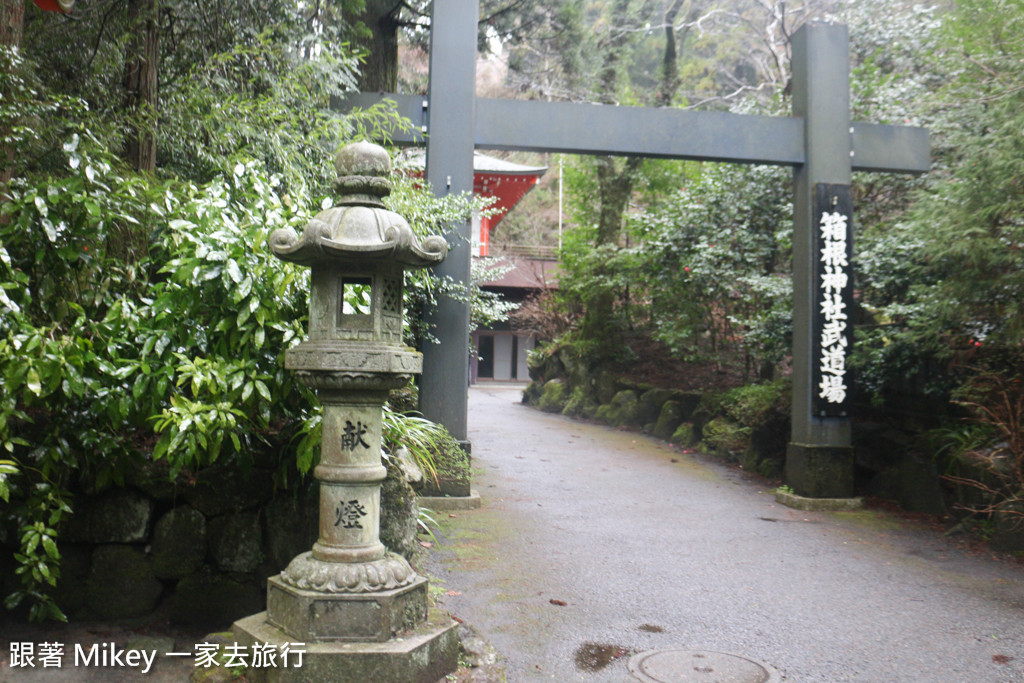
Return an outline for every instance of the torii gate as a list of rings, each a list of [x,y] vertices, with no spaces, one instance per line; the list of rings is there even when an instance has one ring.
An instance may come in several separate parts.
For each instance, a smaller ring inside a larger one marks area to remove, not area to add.
[[[794,288],[792,428],[785,469],[787,482],[800,496],[849,498],[853,493],[853,456],[845,358],[854,337],[845,312],[851,308],[853,284],[849,264],[852,253],[852,205],[850,187],[852,170],[923,174],[931,165],[927,129],[851,122],[848,33],[845,26],[815,23],[802,26],[793,37],[793,117],[744,116],[726,113],[568,103],[487,99],[475,97],[478,0],[433,0],[429,97],[365,94],[348,99],[345,107],[367,106],[386,97],[427,136],[427,179],[436,195],[472,191],[474,148],[685,159],[793,166],[794,175],[793,284]],[[443,299],[429,321],[439,342],[424,349],[424,369],[420,389],[421,409],[427,418],[444,424],[459,441],[467,440],[468,335],[469,311],[467,304]],[[470,279],[470,225],[457,226],[460,236],[436,272],[467,284]],[[397,142],[422,142],[423,137],[415,133]]]

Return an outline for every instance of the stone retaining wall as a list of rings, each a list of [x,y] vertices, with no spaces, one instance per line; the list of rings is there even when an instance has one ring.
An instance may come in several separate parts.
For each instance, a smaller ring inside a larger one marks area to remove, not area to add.
[[[207,468],[193,478],[172,484],[159,476],[130,476],[131,484],[96,495],[77,495],[70,521],[60,529],[61,575],[54,597],[71,620],[116,620],[146,616],[158,610],[173,622],[213,629],[227,628],[235,619],[264,610],[266,577],[279,573],[293,557],[310,549],[318,533],[318,495],[310,477],[289,488],[275,488],[272,470],[227,463]],[[390,466],[382,491],[382,542],[407,556],[414,552],[417,514],[415,495],[399,466]],[[0,567],[4,595],[17,587],[10,559],[13,549],[4,547]]]

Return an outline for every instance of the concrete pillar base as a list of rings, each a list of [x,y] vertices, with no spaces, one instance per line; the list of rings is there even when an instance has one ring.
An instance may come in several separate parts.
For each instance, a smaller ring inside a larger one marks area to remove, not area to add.
[[[851,446],[824,446],[792,443],[788,443],[785,467],[785,481],[797,495],[810,498],[851,498],[854,494],[854,452]]]
[[[233,637],[240,646],[249,649],[257,643],[280,647],[290,642],[292,651],[304,649],[300,667],[292,654],[288,666],[249,668],[245,676],[250,683],[359,683],[435,683],[458,668],[459,642],[457,625],[447,613],[431,610],[426,621],[400,636],[383,643],[306,642],[299,647],[296,639],[268,623],[265,612],[241,619],[233,624]]]
[[[442,511],[453,511],[477,509],[482,507],[482,499],[478,491],[471,490],[469,496],[418,496],[418,503],[421,508],[439,512]]]

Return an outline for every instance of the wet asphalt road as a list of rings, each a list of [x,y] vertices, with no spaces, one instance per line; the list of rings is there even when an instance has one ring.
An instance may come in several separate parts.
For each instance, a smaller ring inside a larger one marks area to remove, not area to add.
[[[1012,564],[968,555],[934,532],[912,528],[877,513],[807,513],[776,505],[769,489],[745,475],[642,436],[545,414],[519,404],[519,389],[479,385],[470,390],[470,434],[474,458],[474,485],[485,505],[476,511],[435,513],[444,528],[426,564],[446,609],[481,632],[505,657],[509,681],[629,681],[628,654],[667,647],[738,653],[772,665],[785,681],[832,683],[843,681],[911,683],[1024,682],[1024,570]]]

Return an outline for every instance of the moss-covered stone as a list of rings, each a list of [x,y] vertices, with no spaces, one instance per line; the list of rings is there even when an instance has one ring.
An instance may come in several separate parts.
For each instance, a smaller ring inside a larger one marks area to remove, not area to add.
[[[66,543],[60,543],[60,579],[50,593],[57,604],[70,619],[87,618],[87,611],[88,582],[90,574],[92,559],[92,547]],[[12,591],[16,589],[14,585],[5,587]],[[10,553],[2,553],[9,557]]]
[[[538,403],[538,406],[542,411],[560,413],[564,407],[568,397],[568,393],[566,385],[561,379],[552,379],[545,383],[542,394]]]
[[[257,514],[249,512],[226,515],[209,521],[209,549],[211,558],[221,571],[245,573],[254,571],[263,559],[261,528]]]
[[[202,470],[196,477],[195,481],[182,492],[185,500],[207,517],[213,517],[229,513],[255,508],[271,500],[274,489],[273,473],[269,470],[260,468],[243,468],[236,462],[226,462]]]
[[[261,513],[264,532],[264,552],[268,573],[280,572],[295,556],[310,549],[318,537],[319,525],[319,502],[318,487],[315,482],[309,481],[296,491],[281,494],[268,504]]]
[[[460,497],[469,496],[471,492],[470,454],[446,431],[445,435],[435,440],[431,447],[435,471],[434,476],[428,476],[420,492],[421,496],[430,497],[456,496]]]
[[[151,546],[153,572],[159,579],[178,579],[193,573],[201,567],[205,559],[207,550],[205,517],[191,506],[185,505],[172,509],[160,518],[155,525]]]
[[[722,402],[723,394],[711,392],[707,392],[701,396],[699,403],[694,409],[688,421],[693,423],[696,438],[702,439],[704,426],[716,417],[722,414]]]
[[[154,461],[147,457],[145,458],[134,458],[130,460],[125,478],[130,486],[139,490],[152,499],[162,501],[174,501],[180,489],[179,485],[185,480],[179,475],[180,482],[173,481],[170,472],[170,464],[166,458]]]
[[[624,390],[615,394],[611,402],[598,410],[598,418],[612,426],[618,427],[633,424],[637,421],[639,406],[638,398],[636,392],[632,390]]]
[[[572,391],[562,411],[562,414],[571,417],[582,417],[588,408],[597,409],[597,404],[590,392],[586,390],[584,386],[577,386]]]
[[[749,471],[758,473],[767,477],[776,477],[781,475],[785,465],[786,451],[790,436],[790,425],[789,414],[772,409],[761,415],[754,425],[748,426],[749,436],[744,456],[743,467]]]
[[[784,458],[766,456],[764,452],[760,449],[755,441],[752,438],[748,443],[741,460],[742,468],[748,471],[756,473],[769,478],[778,477],[782,474],[784,466]]]
[[[565,369],[559,357],[559,347],[548,345],[529,354],[527,360],[529,377],[533,380],[542,384],[550,379],[565,376]]]
[[[380,540],[390,550],[410,559],[416,554],[418,548],[417,529],[419,511],[416,492],[408,482],[402,468],[393,461],[386,462],[387,476],[382,484],[381,497]]]
[[[537,405],[543,392],[543,382],[536,380],[532,380],[523,391],[522,402],[529,405]]]
[[[603,405],[611,402],[615,396],[622,388],[617,379],[609,371],[602,371],[594,378],[593,383],[594,394],[598,403]]]
[[[684,422],[678,426],[671,436],[670,441],[674,444],[683,447],[692,447],[695,443],[694,425],[688,422]]]
[[[62,533],[62,539],[74,542],[98,544],[115,543],[133,543],[145,541],[148,537],[153,515],[153,504],[151,500],[138,492],[127,490],[117,490],[94,498],[81,498],[75,501],[75,513]]]
[[[684,421],[683,411],[681,406],[678,401],[671,399],[664,402],[661,407],[652,431],[653,435],[664,440],[673,440],[673,434]]]
[[[665,403],[672,399],[673,392],[669,390],[654,388],[643,391],[639,396],[639,402],[637,419],[639,424],[655,423],[658,419]]]
[[[701,402],[703,394],[694,392],[689,392],[675,391],[672,396],[672,400],[678,404],[681,412],[681,417],[683,421],[690,421]]]
[[[101,545],[94,550],[87,588],[87,604],[90,614],[101,619],[116,619],[142,616],[152,611],[158,603],[163,589],[153,572],[149,562],[141,549],[126,545]]]

